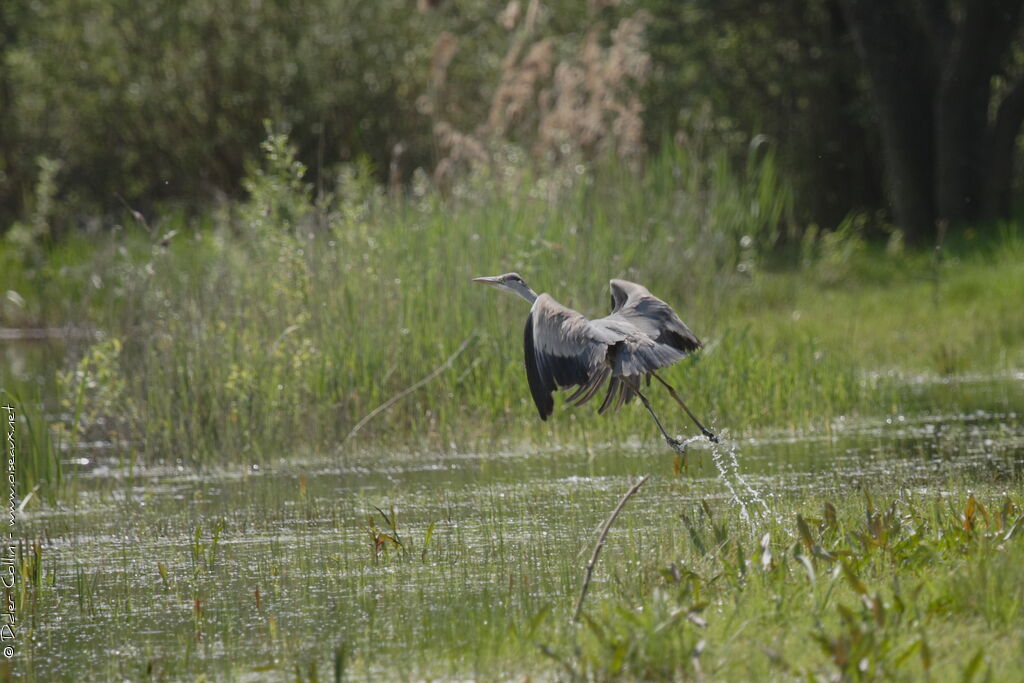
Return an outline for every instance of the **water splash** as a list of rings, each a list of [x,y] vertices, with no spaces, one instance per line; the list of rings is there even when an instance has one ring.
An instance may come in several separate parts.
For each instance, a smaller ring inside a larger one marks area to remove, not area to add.
[[[724,435],[720,434],[720,443],[711,442],[712,459],[719,473],[720,478],[734,500],[740,507],[741,516],[746,522],[751,520],[747,506],[760,506],[763,512],[758,514],[768,515],[771,511],[763,495],[750,484],[740,471],[739,460],[735,447]],[[737,487],[742,491],[742,495],[737,491]]]
[[[726,449],[730,459],[731,470],[733,474],[750,496],[752,501],[760,505],[764,513],[768,514],[770,511],[766,501],[759,491],[754,488],[743,476],[740,472],[737,453],[734,447],[731,445]]]
[[[712,443],[712,459],[719,472],[719,477],[726,487],[735,502],[739,504],[741,517],[745,522],[751,521],[745,500],[738,494],[731,480],[729,471],[726,465],[723,461],[722,453],[717,444]]]

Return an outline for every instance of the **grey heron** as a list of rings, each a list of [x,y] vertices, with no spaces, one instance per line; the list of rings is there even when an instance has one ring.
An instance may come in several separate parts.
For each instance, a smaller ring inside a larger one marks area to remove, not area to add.
[[[657,379],[709,440],[718,443],[718,438],[695,417],[672,386],[655,372],[683,359],[703,345],[668,304],[654,296],[642,285],[619,279],[610,280],[612,312],[608,316],[592,320],[556,301],[548,294],[534,292],[518,274],[513,272],[497,276],[473,278],[475,282],[516,294],[532,305],[524,330],[524,350],[526,371],[531,393],[541,419],[545,420],[553,413],[553,391],[578,387],[565,401],[572,405],[582,405],[593,398],[607,380],[609,388],[598,410],[600,414],[613,410],[637,396],[651,415],[669,445],[678,452],[683,443],[668,434],[646,396],[640,390],[641,379]]]

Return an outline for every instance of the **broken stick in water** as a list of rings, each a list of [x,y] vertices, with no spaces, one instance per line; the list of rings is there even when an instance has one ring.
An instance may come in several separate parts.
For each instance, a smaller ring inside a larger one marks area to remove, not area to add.
[[[626,492],[604,524],[597,542],[585,569],[584,578],[580,594],[575,606],[573,617],[573,622],[578,622],[583,602],[589,587],[594,567],[609,532],[610,528],[628,500],[633,496],[648,479],[648,475],[644,475]]]

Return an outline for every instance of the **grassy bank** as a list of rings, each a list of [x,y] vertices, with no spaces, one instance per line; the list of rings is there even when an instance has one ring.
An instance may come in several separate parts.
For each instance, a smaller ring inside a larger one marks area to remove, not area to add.
[[[472,276],[518,270],[538,290],[588,314],[604,314],[609,277],[634,278],[674,305],[708,348],[668,372],[695,411],[716,427],[738,435],[763,426],[824,430],[837,415],[886,415],[914,408],[900,377],[1000,372],[1024,366],[1024,319],[1019,314],[1019,292],[1024,290],[1024,241],[1015,228],[933,253],[865,243],[855,218],[833,231],[798,231],[788,221],[788,192],[777,182],[771,155],[754,155],[745,168],[729,168],[724,158],[698,160],[679,148],[662,154],[641,177],[616,167],[535,177],[512,163],[453,187],[446,198],[419,183],[405,199],[391,199],[356,171],[344,173],[333,190],[315,198],[282,137],[267,142],[266,164],[247,181],[252,198],[199,219],[129,217],[108,236],[73,238],[44,253],[3,246],[3,289],[18,293],[3,302],[5,326],[72,325],[96,330],[95,343],[68,343],[41,390],[4,371],[3,386],[37,416],[55,416],[55,438],[67,447],[83,440],[107,440],[128,461],[216,465],[270,461],[301,455],[389,445],[420,450],[500,441],[589,443],[655,434],[644,411],[630,410],[600,420],[590,410],[560,411],[547,424],[535,419],[521,363],[521,329],[527,311],[522,302],[469,284]],[[469,345],[436,379],[379,415],[350,440],[346,438],[360,419],[437,368],[465,342]],[[39,455],[21,485],[30,487],[59,468],[55,452],[37,439]],[[963,398],[934,395],[935,408],[952,408]],[[690,429],[682,416],[671,420],[674,431]]]

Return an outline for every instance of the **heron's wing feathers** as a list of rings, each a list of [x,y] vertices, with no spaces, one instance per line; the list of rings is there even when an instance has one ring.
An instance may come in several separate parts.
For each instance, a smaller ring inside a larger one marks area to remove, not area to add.
[[[608,330],[621,333],[622,338],[609,349],[607,360],[615,377],[624,377],[641,376],[670,365],[686,357],[687,353],[669,344],[658,342],[629,320],[624,319],[616,314],[592,321],[591,325],[595,328]]]
[[[582,315],[560,304],[548,295],[542,293],[534,303],[524,331],[524,358],[531,392],[541,418],[546,419],[553,410],[552,391],[573,386],[581,387],[569,398],[579,404],[590,400],[611,372],[606,360],[609,348],[624,339],[624,334],[602,326],[596,326]]]
[[[615,318],[634,325],[638,330],[658,344],[670,347],[686,355],[701,348],[702,343],[668,304],[653,295],[642,285],[623,280],[611,280],[613,311],[606,319]]]
[[[542,419],[547,419],[553,410],[552,392],[574,386],[580,387],[567,399],[578,405],[590,400],[611,376],[609,392],[598,412],[616,408],[634,396],[639,381],[627,379],[642,376],[683,359],[690,352],[700,348],[701,343],[666,303],[654,297],[643,286],[615,279],[612,283],[613,314],[591,321],[579,313],[562,305],[546,294],[541,294],[534,303],[524,331],[525,363],[532,396]]]
[[[546,420],[553,410],[554,403],[552,396],[553,387],[549,386],[547,379],[540,374],[535,354],[533,316],[529,315],[527,319],[524,331],[524,357],[528,381],[533,399],[542,420]]]

